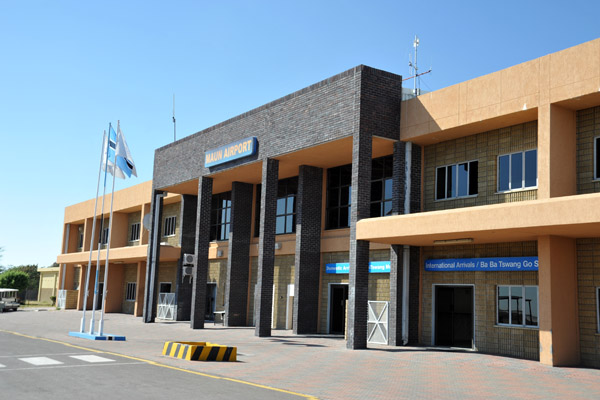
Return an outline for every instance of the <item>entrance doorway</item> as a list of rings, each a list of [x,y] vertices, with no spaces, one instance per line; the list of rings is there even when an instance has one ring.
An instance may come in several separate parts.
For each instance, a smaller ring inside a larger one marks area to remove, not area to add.
[[[473,286],[435,286],[435,345],[456,347],[473,348],[473,342],[474,320],[473,315],[474,311]]]
[[[214,312],[216,311],[217,283],[207,283],[206,299],[205,306],[205,320],[214,321]]]
[[[329,289],[329,334],[344,334],[346,326],[346,302],[348,299],[348,284],[330,284]]]

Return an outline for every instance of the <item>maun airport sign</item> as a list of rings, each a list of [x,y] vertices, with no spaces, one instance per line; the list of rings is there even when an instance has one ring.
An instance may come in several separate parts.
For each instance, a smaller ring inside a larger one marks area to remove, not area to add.
[[[256,154],[257,148],[257,137],[249,137],[244,139],[225,145],[215,149],[205,151],[205,167],[212,167],[218,165],[244,157]]]
[[[538,257],[494,257],[492,258],[480,258],[458,259],[431,259],[425,261],[425,270],[428,271],[538,271]]]

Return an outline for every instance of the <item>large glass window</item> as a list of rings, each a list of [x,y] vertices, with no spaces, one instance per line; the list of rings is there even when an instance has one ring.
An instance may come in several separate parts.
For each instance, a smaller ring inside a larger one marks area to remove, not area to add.
[[[101,243],[102,245],[106,245],[108,244],[109,232],[109,228],[104,228],[102,231],[101,239]]]
[[[327,201],[326,224],[326,229],[332,229],[345,228],[350,226],[350,221],[351,213],[350,213],[351,199],[352,164],[342,166],[328,169],[327,174]]]
[[[210,241],[221,241],[228,240],[229,236],[231,220],[231,192],[217,194],[212,196],[211,220]]]
[[[462,163],[439,167],[436,170],[436,200],[440,200],[463,197],[474,196],[478,194],[478,161],[470,161]]]
[[[502,155],[498,157],[498,191],[501,192],[536,187],[537,185],[537,149]]]
[[[538,312],[538,286],[497,286],[497,323],[500,325],[507,325],[529,327],[539,327]]]
[[[377,217],[391,215],[392,209],[392,186],[393,164],[393,156],[380,157],[382,158],[373,159],[372,163],[371,186],[371,202],[370,217]]]
[[[135,301],[136,299],[136,282],[127,282],[126,287],[126,301]]]
[[[276,234],[294,233],[296,230],[296,200],[298,181],[297,177],[294,177],[278,181],[277,203],[276,210]]]
[[[130,241],[135,241],[139,240],[140,236],[140,223],[135,223],[131,225],[131,228]]]

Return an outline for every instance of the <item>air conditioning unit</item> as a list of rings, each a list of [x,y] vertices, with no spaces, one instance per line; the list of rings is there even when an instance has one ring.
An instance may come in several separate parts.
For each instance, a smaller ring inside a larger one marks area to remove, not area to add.
[[[183,259],[183,265],[196,265],[196,258],[195,254],[184,254]]]
[[[185,276],[191,276],[193,275],[194,267],[189,267],[189,266],[187,267],[183,267],[182,271],[182,275]]]

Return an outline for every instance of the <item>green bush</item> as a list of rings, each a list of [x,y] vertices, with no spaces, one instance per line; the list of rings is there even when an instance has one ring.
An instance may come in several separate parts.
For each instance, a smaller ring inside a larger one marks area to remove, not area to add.
[[[20,291],[26,289],[28,286],[29,281],[29,277],[27,273],[14,269],[10,269],[0,274],[0,287],[5,288],[16,289]]]
[[[50,296],[50,299],[52,303],[52,307],[53,306],[55,305],[56,297],[57,296]]]

